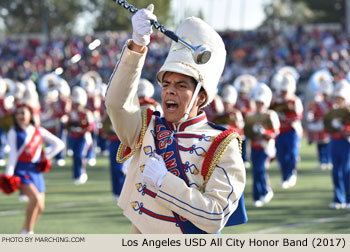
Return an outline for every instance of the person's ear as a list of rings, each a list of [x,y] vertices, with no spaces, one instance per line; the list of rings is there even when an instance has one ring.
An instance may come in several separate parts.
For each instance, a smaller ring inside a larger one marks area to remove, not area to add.
[[[203,91],[201,91],[198,96],[199,98],[197,104],[199,107],[202,107],[206,101],[207,97],[206,93]]]

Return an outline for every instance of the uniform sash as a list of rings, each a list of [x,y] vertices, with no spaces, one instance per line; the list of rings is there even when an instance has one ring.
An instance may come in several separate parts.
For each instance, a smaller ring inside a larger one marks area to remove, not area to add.
[[[42,137],[40,133],[38,128],[35,128],[35,130],[29,141],[24,143],[26,145],[19,148],[21,152],[20,153],[18,157],[18,162],[33,162],[33,158],[34,158],[37,152],[38,152],[42,145]]]
[[[170,172],[184,180],[188,187],[189,185],[188,179],[186,175],[184,166],[181,161],[178,146],[177,139],[173,135],[174,133],[169,126],[165,119],[157,116],[155,118],[154,138],[156,147],[156,152],[163,157],[164,161],[169,172]],[[179,227],[184,234],[202,234],[207,233],[194,225],[188,220],[178,215],[177,213],[173,212],[176,222]],[[241,224],[246,222],[247,220],[244,204],[244,199],[243,194],[239,202],[237,210],[230,217],[226,226],[236,225]]]

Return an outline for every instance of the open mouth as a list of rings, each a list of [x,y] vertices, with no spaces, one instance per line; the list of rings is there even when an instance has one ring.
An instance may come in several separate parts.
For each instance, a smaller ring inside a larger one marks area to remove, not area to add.
[[[172,101],[166,101],[165,104],[168,111],[176,111],[178,107],[178,104],[176,102]]]

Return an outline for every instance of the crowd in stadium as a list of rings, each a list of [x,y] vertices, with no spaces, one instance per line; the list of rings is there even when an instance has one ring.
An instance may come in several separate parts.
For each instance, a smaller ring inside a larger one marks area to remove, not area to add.
[[[231,83],[240,74],[248,73],[257,77],[259,81],[268,83],[277,68],[287,65],[294,66],[298,71],[302,79],[307,79],[315,71],[325,67],[330,70],[335,80],[342,79],[349,71],[350,56],[348,51],[350,46],[345,33],[341,31],[328,30],[320,31],[316,29],[309,31],[299,30],[281,33],[263,32],[256,31],[246,32],[224,32],[220,34],[225,42],[227,53],[227,63],[222,79],[222,83]],[[96,48],[89,46],[95,39],[91,36],[70,38],[66,39],[53,39],[48,44],[36,39],[8,39],[0,44],[1,67],[0,76],[14,80],[21,81],[31,78],[37,83],[44,74],[54,71],[61,66],[64,71],[61,75],[71,86],[77,84],[82,73],[92,70],[97,71],[102,77],[103,81],[107,83],[116,61],[121,52],[122,46],[129,35],[124,32],[111,32],[100,35],[101,44]],[[164,60],[170,45],[171,40],[160,33],[153,33],[147,59],[142,76],[156,84],[155,75]],[[81,54],[81,59],[77,62],[72,64],[72,57],[77,54]]]

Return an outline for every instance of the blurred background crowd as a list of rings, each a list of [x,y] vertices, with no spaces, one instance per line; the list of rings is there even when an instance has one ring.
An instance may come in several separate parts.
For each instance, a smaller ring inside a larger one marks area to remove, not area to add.
[[[299,74],[301,83],[307,81],[314,72],[321,69],[328,69],[334,77],[335,81],[345,78],[349,70],[350,59],[349,50],[349,39],[342,30],[321,30],[316,27],[311,30],[296,29],[276,34],[266,31],[235,32],[231,31],[221,33],[227,49],[227,61],[224,73],[221,80],[221,84],[231,83],[239,74],[252,74],[260,81],[269,83],[274,73],[280,68],[287,65],[295,67]],[[33,80],[37,84],[40,94],[44,91],[40,85],[40,80],[45,74],[53,72],[66,80],[71,87],[78,84],[82,75],[89,71],[95,71],[101,75],[103,82],[107,83],[121,52],[124,42],[131,36],[126,32],[109,32],[97,36],[87,36],[53,40],[47,43],[34,38],[28,39],[24,38],[8,39],[0,43],[0,52],[1,60],[0,77],[22,82],[29,79]],[[160,33],[156,33],[152,36],[152,40],[143,72],[143,77],[156,84],[155,76],[163,62],[170,46],[171,41]]]

